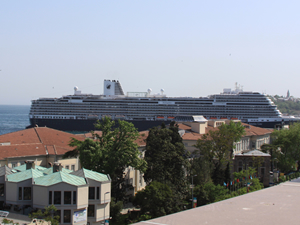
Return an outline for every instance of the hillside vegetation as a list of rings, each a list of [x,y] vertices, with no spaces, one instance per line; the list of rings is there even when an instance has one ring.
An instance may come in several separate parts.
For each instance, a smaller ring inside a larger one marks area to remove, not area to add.
[[[274,103],[276,104],[278,108],[281,112],[281,113],[285,114],[294,115],[300,115],[300,102],[286,101],[275,101]]]

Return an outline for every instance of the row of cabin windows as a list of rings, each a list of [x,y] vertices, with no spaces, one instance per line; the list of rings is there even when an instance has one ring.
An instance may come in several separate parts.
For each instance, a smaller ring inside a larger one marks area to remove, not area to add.
[[[49,205],[53,204],[56,205],[60,205],[61,203],[61,191],[53,191],[49,191]],[[72,199],[72,192],[70,191],[64,191],[64,195],[63,202],[64,205],[76,204],[77,200],[76,191],[73,191],[73,202]],[[54,194],[52,193],[54,192]]]

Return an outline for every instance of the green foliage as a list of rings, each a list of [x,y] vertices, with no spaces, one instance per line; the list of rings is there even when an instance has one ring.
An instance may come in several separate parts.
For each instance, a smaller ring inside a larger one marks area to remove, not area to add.
[[[242,170],[239,172],[235,172],[233,173],[234,179],[241,179],[246,177],[247,179],[250,176],[254,177],[257,172],[254,168],[250,167],[249,166],[247,170]]]
[[[112,217],[111,222],[114,224],[120,224],[119,222],[121,219],[121,211],[123,208],[123,202],[121,201],[115,202],[115,200],[116,199],[112,198],[110,204],[110,216]]]
[[[60,217],[59,215],[55,215],[55,213],[57,210],[55,206],[53,205],[49,205],[51,206],[45,207],[45,209],[43,213],[41,210],[38,210],[38,212],[35,212],[31,214],[29,214],[29,218],[33,219],[36,218],[40,219],[40,218],[46,221],[51,222],[51,225],[59,225],[59,221]]]
[[[250,192],[259,190],[263,188],[263,184],[259,180],[258,178],[254,178],[255,173],[256,175],[256,170],[252,168],[247,169],[249,170],[244,170],[240,172],[234,174],[235,179],[235,183],[231,187],[227,189],[224,185],[216,185],[212,182],[208,182],[198,185],[194,189],[194,195],[197,199],[198,206],[204,205],[219,201],[237,196],[247,193],[247,184],[250,183],[249,192]],[[238,184],[236,180],[238,178],[241,180]],[[252,179],[249,179],[249,176],[253,176]],[[246,177],[246,180],[242,179]]]
[[[287,181],[286,180],[286,176],[279,176],[279,183]]]
[[[197,198],[197,205],[199,206],[209,204],[218,201],[223,200],[223,199],[227,192],[228,192],[226,188],[220,185],[215,185],[215,184],[211,182],[208,182],[201,185],[197,185],[194,190],[194,196],[198,197]]]
[[[210,172],[214,183],[222,185],[225,179],[226,181],[225,174],[225,169],[227,165],[232,158],[233,154],[233,149],[235,148],[234,143],[239,141],[245,132],[244,129],[245,129],[239,121],[239,123],[235,123],[231,121],[229,124],[222,124],[217,130],[209,131],[209,133],[203,135],[201,139],[198,140],[195,146],[197,149],[195,153],[202,156],[205,161],[210,162]]]
[[[144,175],[145,181],[149,184],[150,182],[157,181],[168,185],[172,190],[174,196],[176,196],[173,202],[176,201],[176,203],[172,206],[175,207],[182,205],[182,201],[184,198],[188,190],[187,187],[187,183],[186,172],[189,168],[190,164],[187,158],[188,154],[185,149],[180,136],[178,132],[178,128],[173,122],[168,129],[163,126],[161,128],[157,127],[150,129],[149,134],[146,140],[146,144],[145,159],[147,162],[148,168]]]
[[[117,128],[114,120],[113,122],[109,117],[105,117],[102,121],[95,124],[95,129],[103,131],[101,136],[93,132],[92,131],[93,139],[85,139],[83,142],[73,138],[69,145],[76,148],[72,151],[64,155],[64,157],[74,156],[79,155],[79,157],[82,167],[105,174],[109,174],[112,180],[112,196],[116,198],[116,200],[123,200],[125,194],[126,186],[124,180],[124,172],[127,167],[130,166],[142,172],[146,172],[147,165],[146,161],[141,157],[141,153],[138,149],[138,146],[135,142],[139,135],[137,130],[132,123],[119,120]]]
[[[292,125],[291,125],[289,129],[274,130],[272,134],[273,139],[274,139],[271,147],[270,148],[272,147],[272,155],[273,159],[276,159],[277,165],[280,170],[281,171],[285,173],[296,170],[296,161],[300,161],[300,123],[296,123]]]
[[[141,209],[141,214],[150,215],[151,218],[154,218],[166,215],[177,211],[180,209],[174,209],[174,196],[172,192],[172,191],[168,185],[156,181],[152,181],[149,185],[148,184],[144,190],[137,192],[137,193],[133,201],[134,205],[139,206]]]
[[[192,174],[194,177],[193,178],[193,182],[195,185],[199,185],[204,183],[211,182],[210,166],[211,162],[206,161],[203,157],[195,157],[191,159],[190,158],[191,168],[188,174],[188,180],[190,183],[192,179],[191,176]],[[194,175],[198,175],[196,176],[194,176]]]
[[[300,113],[300,102],[286,101],[277,101],[276,104],[278,109],[283,113],[287,113],[293,115],[299,115]]]
[[[2,220],[2,224],[20,224],[18,223],[14,223],[13,220],[9,220],[5,218]]]

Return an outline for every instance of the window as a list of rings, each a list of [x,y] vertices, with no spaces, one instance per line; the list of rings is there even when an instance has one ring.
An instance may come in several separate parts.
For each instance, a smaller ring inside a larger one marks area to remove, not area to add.
[[[54,214],[55,216],[59,216],[59,220],[58,218],[59,224],[61,224],[61,210],[57,210]]]
[[[52,191],[49,191],[49,205],[52,205]]]
[[[12,168],[17,167],[17,162],[12,162],[11,165]]]
[[[94,209],[95,208],[94,205],[88,205],[88,217],[94,217],[95,216]]]
[[[73,204],[76,204],[77,195],[76,191],[73,191]]]
[[[68,169],[69,169],[69,165],[66,165],[65,168]]]
[[[97,196],[97,199],[99,199],[100,189],[101,188],[97,187],[97,194],[96,192]]]
[[[261,176],[263,177],[265,173],[265,168],[261,168]]]
[[[142,184],[143,174],[141,172],[139,178],[139,183]]]
[[[0,196],[4,196],[4,192],[5,194],[4,189],[4,184],[0,184]]]
[[[31,187],[24,187],[23,200],[31,200]]]
[[[89,187],[89,199],[95,199],[95,187]]]
[[[74,171],[75,171],[75,165],[71,165],[71,170]]]
[[[65,191],[64,194],[64,204],[71,204],[71,191]]]
[[[22,187],[19,187],[19,195],[18,200],[22,200]]]
[[[54,204],[56,205],[61,204],[61,192],[59,191],[54,191]]]
[[[66,223],[71,223],[71,210],[64,210],[64,217],[63,222]]]

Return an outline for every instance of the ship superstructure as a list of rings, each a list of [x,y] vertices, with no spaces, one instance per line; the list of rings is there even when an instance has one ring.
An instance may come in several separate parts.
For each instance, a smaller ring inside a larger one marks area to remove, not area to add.
[[[256,92],[245,92],[239,87],[234,90],[228,89],[224,89],[223,93],[198,98],[190,97],[167,97],[162,88],[161,93],[153,94],[150,88],[147,92],[129,92],[125,95],[119,81],[113,80],[104,80],[104,95],[83,94],[76,86],[74,89],[74,94],[61,97],[62,98],[42,98],[33,100],[29,116],[30,118],[31,126],[45,126],[57,129],[71,131],[89,131],[93,129],[95,121],[107,116],[115,120],[119,119],[132,122],[139,130],[148,129],[154,126],[159,125],[163,122],[168,123],[172,121],[188,121],[194,115],[201,115],[209,119],[238,119],[244,122],[263,127],[268,127],[273,128],[277,124],[288,123],[289,119],[283,118],[276,106],[266,95]]]

